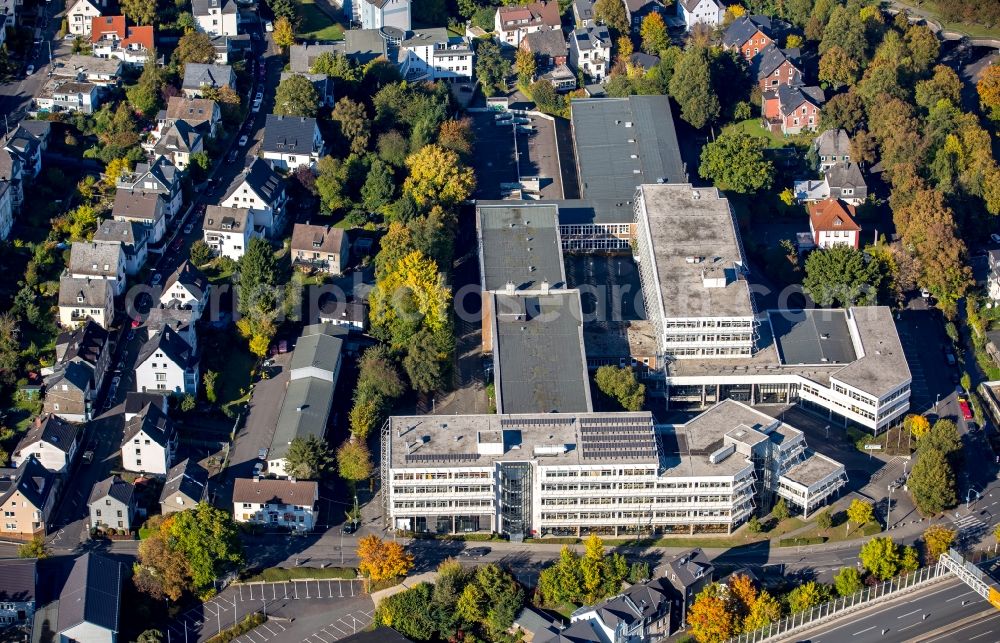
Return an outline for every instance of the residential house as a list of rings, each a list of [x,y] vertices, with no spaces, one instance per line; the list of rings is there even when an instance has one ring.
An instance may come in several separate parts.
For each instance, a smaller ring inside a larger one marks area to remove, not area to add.
[[[256,236],[263,236],[263,232],[255,228],[253,211],[246,208],[234,208],[209,205],[206,209],[203,221],[203,239],[216,255],[228,257],[236,262],[243,256],[249,244],[250,239]]]
[[[201,466],[197,462],[187,458],[171,467],[167,474],[160,496],[159,502],[162,516],[192,508],[207,497],[208,471]]]
[[[838,162],[826,169],[822,179],[812,180],[796,181],[793,186],[793,191],[797,200],[801,202],[821,201],[827,199],[837,199],[854,206],[859,206],[866,200],[868,195],[867,186],[859,166],[855,163]]]
[[[148,245],[154,246],[159,243],[165,234],[168,205],[162,193],[154,191],[123,189],[119,188],[116,192],[111,214],[113,220],[119,222],[128,222],[141,226],[145,231]]]
[[[541,70],[567,63],[569,51],[565,36],[561,29],[543,28],[528,34],[521,42],[519,47],[534,54],[537,67]]]
[[[819,161],[819,171],[824,172],[838,163],[851,163],[851,141],[847,132],[842,129],[831,129],[821,133],[813,142],[813,148]]]
[[[58,303],[60,326],[71,328],[91,319],[104,328],[109,328],[113,318],[113,303],[114,291],[112,283],[105,279],[75,278],[64,274],[60,279]]]
[[[451,37],[445,27],[409,31],[400,41],[396,63],[401,75],[409,82],[430,81],[462,82],[471,81],[474,72],[473,53],[468,40],[463,37]]]
[[[849,204],[843,204],[838,200],[830,198],[820,201],[810,202],[807,207],[809,216],[810,233],[816,248],[826,249],[838,245],[845,245],[858,249],[860,245],[860,237],[861,227],[854,221],[855,207]]]
[[[214,137],[222,125],[220,105],[215,101],[202,98],[188,98],[181,96],[173,96],[168,99],[167,107],[158,123],[158,128],[162,133],[171,122],[184,121],[194,128],[202,132],[205,136]]]
[[[756,63],[756,74],[758,85],[762,91],[774,90],[780,85],[798,86],[802,84],[802,68],[800,58],[800,52],[799,48],[781,49],[774,45],[770,45],[764,49],[762,55],[754,59]]]
[[[236,478],[233,487],[233,517],[238,522],[259,524],[271,527],[279,527],[309,532],[315,524],[316,508],[318,497],[318,485],[315,481]]]
[[[7,240],[13,225],[14,202],[14,187],[11,181],[0,180],[0,240]]]
[[[704,587],[712,583],[714,572],[714,567],[705,553],[699,547],[677,555],[655,571],[654,576],[664,576],[681,597],[681,612],[678,623],[683,625],[686,621],[686,612]]]
[[[115,296],[123,294],[125,283],[125,262],[124,253],[120,245],[90,242],[72,242],[69,261],[66,270],[66,274],[75,278],[105,279],[111,282]]]
[[[568,641],[576,640],[577,633],[585,635],[592,631],[598,634],[597,641],[632,642],[661,640],[670,634],[670,611],[673,589],[665,578],[657,578],[633,584],[620,593],[591,606],[586,605],[575,610],[570,617],[571,623],[561,635]],[[588,637],[582,640],[595,640]]]
[[[139,414],[126,422],[121,446],[122,464],[123,468],[128,471],[157,475],[166,475],[171,466],[177,444],[176,432],[170,419],[160,407],[152,403],[148,403]]]
[[[123,61],[113,58],[105,59],[75,54],[58,57],[50,69],[52,75],[61,79],[92,83],[102,89],[115,87],[119,84],[123,67]]]
[[[160,305],[169,308],[179,307],[193,310],[195,320],[199,319],[208,301],[211,285],[204,273],[199,270],[190,262],[185,259],[178,267],[166,280],[159,298]]]
[[[73,422],[89,421],[92,417],[92,405],[109,368],[113,350],[110,344],[110,335],[107,330],[88,317],[82,325],[70,332],[62,332],[56,340],[56,362],[52,368],[43,370],[45,395],[43,402],[43,411]]]
[[[595,0],[574,0],[572,4],[572,11],[574,18],[574,23],[575,27],[587,27],[594,23],[594,8]]]
[[[577,29],[570,36],[570,42],[569,57],[571,66],[578,70],[582,70],[584,74],[591,82],[600,83],[605,79],[610,70],[612,41],[608,28],[604,25],[596,25]]]
[[[107,9],[107,2],[103,0],[71,0],[72,3],[66,11],[65,16],[68,26],[69,33],[81,37],[89,37],[91,33],[92,23],[93,18],[101,16]]]
[[[342,48],[335,44],[310,44],[298,44],[292,45],[289,49],[289,71],[295,73],[300,73],[304,74],[313,73],[313,67],[317,59],[324,54],[343,54]],[[351,30],[345,33],[345,38],[347,33],[355,30]]]
[[[703,24],[713,28],[722,24],[725,13],[725,6],[718,0],[677,0],[677,15],[682,18],[687,29],[691,29],[696,24]]]
[[[196,394],[199,380],[198,360],[192,347],[169,326],[151,336],[140,349],[136,362],[135,373],[137,391],[159,391],[171,394]]]
[[[124,190],[154,192],[163,196],[166,206],[165,214],[169,218],[173,218],[180,212],[183,202],[181,175],[175,165],[167,157],[159,156],[151,163],[138,163],[132,174],[119,180],[117,186],[118,191]],[[156,239],[162,237],[162,233]]]
[[[25,164],[29,168],[34,165],[34,169],[29,172],[32,177],[37,176],[41,169],[41,154],[47,151],[49,139],[51,134],[52,122],[45,120],[22,120],[12,134],[8,137],[8,141],[12,141],[20,138],[32,138],[38,143],[39,149],[39,154],[35,163],[29,162]]]
[[[37,111],[50,113],[78,111],[87,114],[93,113],[99,105],[99,90],[97,85],[89,82],[68,81],[63,78],[50,78],[42,86],[34,100]]]
[[[558,4],[555,0],[540,0],[524,6],[502,6],[498,8],[495,17],[494,33],[496,38],[501,44],[517,48],[527,35],[544,27],[559,29],[561,25],[560,11]]]
[[[773,27],[771,19],[764,15],[745,15],[736,19],[725,29],[722,40],[724,50],[739,50],[747,60],[751,60],[762,52],[774,42],[771,35]]]
[[[93,373],[94,388],[99,389],[103,383],[103,379],[110,365],[113,351],[110,332],[93,321],[86,321],[78,328],[60,333],[56,339],[55,354],[55,369],[62,365],[74,362],[84,363],[92,369]]]
[[[49,414],[35,418],[27,432],[18,443],[11,455],[10,464],[16,468],[27,459],[33,457],[48,470],[54,473],[64,473],[73,462],[81,441],[83,433],[79,424],[68,422],[54,415]]]
[[[122,584],[126,570],[121,562],[93,553],[86,553],[76,559],[59,593],[55,625],[56,635],[54,640],[61,642],[117,643],[119,628],[119,614]]]
[[[129,65],[144,66],[154,49],[154,29],[152,25],[127,27],[124,15],[93,17],[90,37],[93,55],[100,58],[115,58]]]
[[[161,393],[130,391],[126,393],[124,407],[124,419],[126,423],[143,412],[147,405],[151,404],[156,407],[165,415],[168,411],[168,403],[167,396]]]
[[[134,485],[114,475],[93,485],[88,501],[91,528],[108,528],[131,531],[133,527],[136,513],[136,501]]]
[[[10,558],[0,560],[0,627],[23,626],[31,623],[36,607],[36,593],[38,585],[37,559],[22,559]]]
[[[169,307],[162,305],[152,306],[148,312],[142,326],[147,338],[151,338],[165,329],[170,327],[191,349],[196,354],[198,349],[197,318],[194,310],[174,305]]]
[[[826,99],[822,89],[815,86],[792,86],[781,84],[775,90],[764,91],[762,111],[764,124],[771,132],[787,134],[796,134],[806,130],[814,130],[818,127],[822,107]]]
[[[359,20],[362,29],[380,29],[384,27],[392,27],[408,33],[411,29],[411,0],[352,0],[357,4],[359,11]]]
[[[7,27],[14,29],[18,23],[18,15],[19,9],[23,4],[23,0],[0,0],[0,32],[4,32],[0,39],[0,46],[5,42]]]
[[[315,118],[267,114],[264,135],[260,150],[261,156],[270,163],[272,168],[293,173],[299,166],[314,167],[324,152],[324,143]]]
[[[312,83],[320,99],[321,104],[331,107],[335,104],[334,79],[324,74],[320,74],[304,73],[288,71],[282,71],[280,77],[280,83],[293,76],[303,76]]]
[[[314,436],[323,439],[325,435],[333,402],[333,394],[336,387],[342,360],[343,338],[347,333],[347,329],[331,324],[316,324],[305,327],[292,355],[289,379],[277,418],[276,426],[267,455],[267,470],[270,475],[282,477],[287,475],[286,458],[289,446],[294,439]]]
[[[238,8],[235,0],[192,0],[192,13],[196,21],[198,30],[213,36],[236,36],[238,32]]]
[[[629,62],[632,66],[645,72],[650,70],[660,62],[659,56],[647,54],[643,52],[634,52],[629,58]]]
[[[330,226],[303,224],[296,223],[293,228],[290,248],[292,263],[305,267],[334,275],[340,275],[344,269],[349,256],[350,245],[343,229]]]
[[[200,98],[205,87],[216,89],[224,87],[236,88],[236,78],[231,66],[226,65],[195,63],[187,63],[184,67],[184,74],[182,84],[182,93],[189,98]]]
[[[148,239],[149,229],[145,224],[141,224],[131,220],[103,220],[99,224],[93,238],[94,243],[119,244],[123,250],[125,262],[125,274],[134,276],[144,267],[148,254]]]
[[[23,460],[16,469],[0,469],[0,508],[3,512],[3,518],[0,522],[0,538],[19,540],[27,540],[39,535],[45,536],[48,528],[47,524],[56,500],[56,487],[58,479],[55,474],[46,469],[36,458],[29,456]]]
[[[51,125],[48,121],[24,121],[3,138],[0,150],[0,181],[10,181],[12,213],[19,212],[23,202],[25,182],[37,176],[42,169],[42,154],[46,148]]]
[[[283,179],[266,161],[256,158],[243,172],[234,179],[220,202],[222,208],[246,208],[253,214],[253,224],[263,229],[264,234],[272,238],[276,237],[284,228],[287,198]]]
[[[653,13],[659,13],[662,17],[665,13],[665,9],[663,4],[658,0],[622,0],[625,7],[626,15],[628,22],[631,27],[632,32],[638,34],[643,20],[647,16]],[[704,0],[711,3],[714,0]],[[683,0],[678,0],[679,4]]]
[[[181,171],[186,170],[191,160],[192,155],[204,151],[204,142],[202,134],[190,124],[183,120],[177,120],[167,127],[156,143],[153,149],[154,154],[166,157]]]
[[[320,304],[319,317],[319,323],[329,323],[334,325],[346,327],[349,331],[358,332],[363,332],[367,329],[368,317],[368,306],[362,301],[347,302],[335,298],[331,298]]]

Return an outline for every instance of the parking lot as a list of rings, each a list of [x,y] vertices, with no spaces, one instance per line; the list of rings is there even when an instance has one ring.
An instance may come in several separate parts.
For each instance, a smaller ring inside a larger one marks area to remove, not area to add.
[[[541,178],[540,197],[544,199],[563,199],[563,191],[555,129],[553,122],[543,118],[526,116],[529,122],[523,125],[497,125],[494,113],[478,113],[471,116],[475,133],[475,140],[473,164],[477,178],[476,198],[486,200],[501,199],[500,183],[516,183],[520,177],[537,177]]]
[[[904,310],[899,313],[897,327],[900,339],[912,377],[910,406],[911,412],[924,413],[934,405],[936,400],[943,400],[955,390],[958,373],[957,369],[947,364],[942,348],[950,345],[937,312],[933,310]]]

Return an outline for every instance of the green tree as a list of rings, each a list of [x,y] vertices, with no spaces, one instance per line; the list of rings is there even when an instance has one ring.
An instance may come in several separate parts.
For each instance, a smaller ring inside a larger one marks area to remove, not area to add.
[[[940,42],[937,35],[926,25],[914,24],[908,28],[905,35],[906,47],[910,56],[914,70],[920,72],[927,70],[938,58],[940,50]]]
[[[315,117],[318,109],[319,101],[319,96],[313,83],[306,77],[302,75],[291,75],[280,82],[276,90],[275,99],[274,113],[279,115]]]
[[[208,370],[204,372],[202,380],[203,382],[203,388],[206,400],[213,404],[217,402],[216,384],[218,379],[219,373],[216,371]]]
[[[328,214],[340,211],[350,206],[350,202],[345,193],[345,184],[346,180],[344,166],[341,161],[330,156],[321,157],[317,165],[317,174],[315,184],[320,199],[321,211]]]
[[[52,551],[49,546],[45,541],[43,536],[36,536],[18,547],[18,558],[24,558],[43,559],[48,557]]]
[[[215,61],[216,52],[210,38],[206,33],[195,31],[182,35],[173,54],[173,59],[180,65],[182,75],[185,63],[211,63]]]
[[[955,71],[944,65],[938,65],[934,67],[932,78],[920,81],[916,84],[915,97],[917,104],[929,111],[942,100],[946,100],[956,105],[960,102],[962,83]]]
[[[374,469],[370,453],[364,441],[357,439],[352,439],[345,442],[337,451],[336,455],[339,475],[345,480],[353,484],[368,479],[372,474]]]
[[[411,338],[403,361],[403,365],[413,389],[422,393],[431,393],[442,389],[446,386],[447,362],[450,357],[449,352],[443,350],[438,339],[431,330],[426,328],[420,330]]]
[[[258,237],[253,237],[250,241],[243,255],[238,262],[239,272],[239,312],[246,316],[251,316],[256,312],[272,310],[274,305],[274,294],[272,290],[277,278],[277,266],[273,251],[267,241]]]
[[[348,141],[351,153],[362,154],[367,148],[371,133],[370,122],[363,104],[344,97],[337,101],[330,117],[339,124],[341,133]]]
[[[830,513],[829,509],[825,509],[816,516],[816,524],[819,529],[827,529],[831,528],[832,524],[832,517]]]
[[[629,569],[628,582],[633,584],[651,579],[651,571],[648,563],[640,561],[637,561],[632,563]]]
[[[936,421],[918,443],[918,451],[931,450],[936,450],[949,457],[961,451],[962,443],[957,426],[952,420],[942,418]]]
[[[148,629],[139,634],[136,640],[136,643],[162,643],[164,639],[164,635],[159,629]]]
[[[189,253],[190,259],[193,264],[197,266],[203,266],[212,260],[212,250],[203,240],[199,239],[192,243]]]
[[[211,585],[216,578],[231,568],[239,566],[243,561],[243,555],[237,528],[229,513],[202,502],[193,509],[173,514],[169,523],[170,546],[180,552],[190,565],[191,576],[195,588],[203,588]]]
[[[189,33],[197,29],[197,23],[192,13],[188,11],[184,11],[178,15],[176,23],[183,33]]]
[[[779,498],[772,510],[773,517],[780,523],[790,516],[790,510],[784,498]]]
[[[157,8],[155,0],[122,0],[120,4],[123,14],[127,17],[129,21],[137,25],[152,25],[156,21],[157,15]]]
[[[681,55],[677,62],[669,84],[670,95],[677,101],[681,109],[681,117],[695,128],[700,129],[715,121],[720,112],[720,103],[712,83],[711,64],[711,54],[708,48],[703,46],[692,46]],[[618,0],[602,0],[622,5]]]
[[[475,582],[481,588],[486,600],[485,617],[482,621],[488,635],[488,640],[498,640],[510,627],[524,604],[524,595],[523,591],[511,575],[494,563],[490,563],[477,568]]]
[[[761,522],[757,516],[752,516],[748,522],[747,527],[748,531],[752,534],[760,534],[763,530],[763,526]]]
[[[542,570],[539,577],[538,589],[544,603],[548,605],[555,605],[563,603],[574,603],[580,601],[583,594],[583,578],[579,557],[570,547],[565,546],[561,549],[559,559],[550,566]]]
[[[337,52],[324,52],[315,59],[311,68],[311,73],[325,75],[337,80],[344,80],[349,81],[354,80],[356,76],[355,71],[350,61],[344,54]]]
[[[933,515],[955,505],[957,501],[954,472],[944,453],[936,448],[925,448],[921,445],[907,482],[908,487],[917,509],[924,515]]]
[[[858,14],[843,6],[838,6],[832,12],[824,30],[819,47],[820,54],[824,54],[835,46],[843,50],[848,59],[864,63],[867,59],[868,42],[865,33],[865,26]]]
[[[126,88],[126,96],[129,103],[135,110],[147,117],[154,115],[161,105],[161,91],[164,85],[162,71],[155,62],[155,52],[150,52],[139,78],[136,84]]]
[[[529,90],[538,110],[544,113],[558,115],[564,111],[565,107],[565,99],[557,93],[551,83],[543,79],[539,80],[531,84]]]
[[[850,524],[853,523],[860,527],[865,525],[872,520],[874,513],[874,508],[871,502],[854,499],[848,507],[847,512],[847,529],[849,532]]]
[[[843,129],[850,133],[855,132],[859,126],[865,119],[865,107],[859,96],[853,90],[846,93],[838,94],[829,99],[821,112],[820,121],[820,129]]]
[[[196,400],[193,394],[185,394],[181,399],[180,406],[180,410],[185,413],[187,413],[194,410],[196,406]]]
[[[286,471],[292,476],[298,479],[309,480],[320,478],[331,469],[333,457],[325,440],[318,435],[310,435],[304,438],[300,437],[294,438],[289,445],[286,457]]]
[[[624,4],[618,0],[598,0],[594,3],[593,10],[595,19],[620,34],[625,34],[629,33],[629,26],[627,14],[626,15]]]
[[[432,586],[426,583],[419,583],[415,587],[388,597],[381,602],[375,612],[374,619],[376,626],[390,627],[397,631],[404,636],[414,640],[423,641],[434,638],[434,623],[429,610],[432,602],[431,598]]]
[[[640,411],[645,401],[645,385],[640,383],[630,367],[601,366],[595,374],[595,382],[599,390],[607,396],[617,402],[627,411]]]
[[[668,47],[670,43],[665,23],[662,16],[658,13],[654,12],[648,14],[643,20],[640,27],[640,34],[642,42],[642,49],[646,54],[657,55]]]
[[[888,537],[876,537],[864,544],[860,550],[859,557],[862,565],[874,576],[880,580],[886,580],[897,575],[904,567],[904,558],[908,555],[905,550],[912,548],[901,547]]]
[[[726,131],[714,141],[706,145],[702,150],[699,174],[704,178],[712,180],[720,189],[743,193],[753,193],[770,188],[773,182],[774,168],[772,162],[764,158],[765,140],[740,131]]]
[[[362,200],[368,210],[375,212],[379,211],[393,201],[395,194],[395,183],[394,174],[391,167],[380,159],[376,158],[372,162],[366,179],[361,191]]]
[[[830,598],[830,591],[828,586],[812,581],[796,586],[787,596],[788,606],[793,614],[808,610],[821,604]]]
[[[856,567],[843,567],[834,577],[834,585],[839,596],[843,597],[852,595],[860,591],[863,587],[861,576]]]
[[[476,51],[476,60],[475,69],[477,79],[482,83],[484,92],[488,96],[493,96],[506,90],[506,80],[511,72],[511,64],[503,55],[498,44],[490,40],[480,43]]]
[[[815,251],[809,254],[805,266],[806,274],[803,283],[804,290],[820,307],[842,307],[875,305],[878,301],[878,296],[888,279],[888,267],[878,260],[848,245],[836,245],[829,248]]]

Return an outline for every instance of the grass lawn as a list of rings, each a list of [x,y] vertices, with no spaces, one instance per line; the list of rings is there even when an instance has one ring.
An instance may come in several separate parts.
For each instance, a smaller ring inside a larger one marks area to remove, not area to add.
[[[876,522],[871,522],[867,524],[862,528],[852,525],[849,534],[844,523],[836,524],[838,520],[835,520],[835,525],[826,530],[820,529],[814,525],[813,528],[797,534],[797,537],[808,538],[820,536],[826,538],[826,543],[837,542],[848,540],[852,540],[874,536],[878,534],[882,531],[882,525]]]
[[[740,130],[757,137],[761,137],[767,139],[770,148],[780,148],[792,145],[796,143],[799,136],[793,136],[787,137],[780,133],[774,133],[767,129],[763,126],[759,117],[753,117],[753,118],[728,125],[722,131],[736,130]],[[811,137],[813,133],[806,133]]]
[[[203,354],[207,357],[203,371],[212,370],[220,373],[215,387],[219,406],[224,405],[249,395],[250,373],[256,362],[255,357],[248,351],[246,343],[232,328],[225,330],[205,334]]]
[[[231,266],[235,264],[222,263],[217,259],[200,268],[212,284],[229,283],[233,274],[232,270],[223,269],[221,266],[229,265]]]
[[[313,40],[341,40],[344,36],[344,27],[333,20],[316,5],[314,0],[302,0],[299,4],[300,23],[297,35],[300,39]]]
[[[942,0],[897,0],[898,4],[907,6],[918,10],[922,13],[929,15],[932,19],[941,24],[945,30],[959,32],[972,37],[995,38],[1000,38],[1000,27],[987,27],[979,24],[946,22],[940,18],[940,14],[937,6]],[[943,0],[945,3],[950,0]]]
[[[275,568],[266,569],[259,573],[246,579],[246,582],[279,582],[297,579],[353,579],[358,578],[357,571],[352,568],[341,568],[337,567],[321,568],[298,567],[294,568]]]

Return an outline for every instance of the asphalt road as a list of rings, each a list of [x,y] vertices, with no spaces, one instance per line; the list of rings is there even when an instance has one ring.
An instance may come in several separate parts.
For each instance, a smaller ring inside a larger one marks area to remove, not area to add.
[[[897,599],[879,603],[876,607],[847,615],[828,624],[797,635],[793,640],[803,643],[836,643],[840,642],[861,643],[892,643],[910,641],[1000,641],[999,612],[962,582],[957,579],[949,579]],[[973,620],[967,625],[955,625],[965,619]],[[969,638],[981,631],[981,638],[975,639]]]

